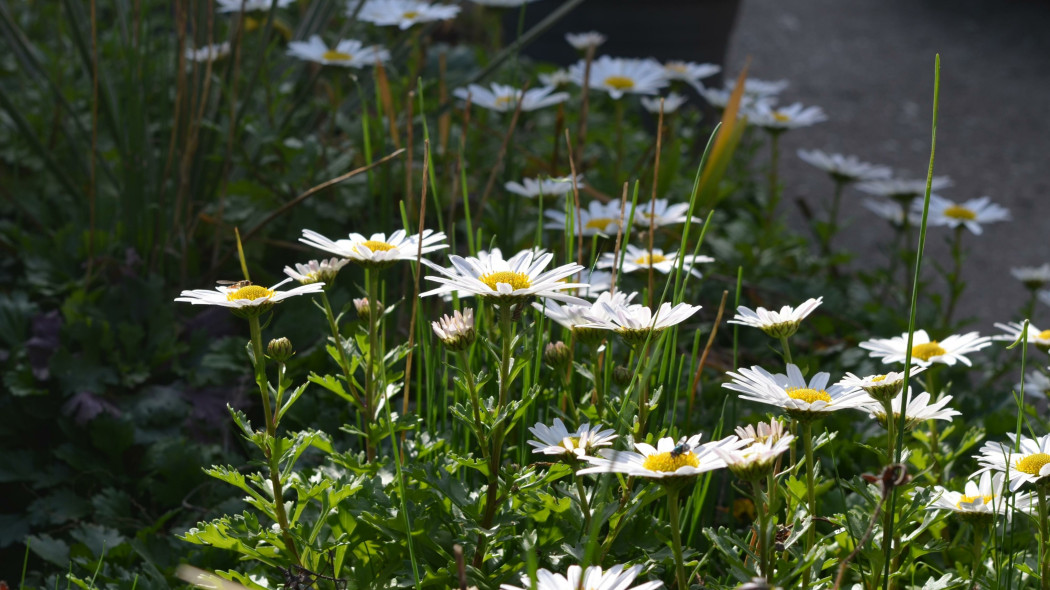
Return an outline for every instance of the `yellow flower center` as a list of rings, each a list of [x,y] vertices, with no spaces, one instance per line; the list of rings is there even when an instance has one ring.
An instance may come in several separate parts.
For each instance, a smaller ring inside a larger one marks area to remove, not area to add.
[[[993,498],[993,495],[973,496],[962,495],[957,503],[956,507],[963,510],[963,504],[972,504],[978,500],[978,499],[982,500],[983,504],[986,505],[990,504]]]
[[[668,70],[675,73],[679,73],[683,74],[687,72],[687,67],[683,64],[668,64],[664,66]]]
[[[947,351],[939,345],[938,341],[934,340],[927,343],[914,345],[912,349],[912,356],[920,359],[924,361],[929,361],[932,357],[944,355]]]
[[[500,271],[483,275],[479,277],[480,281],[490,287],[493,291],[497,291],[497,284],[502,283],[510,285],[514,290],[531,288],[531,282],[527,274],[519,272],[505,271]]]
[[[634,88],[635,84],[634,80],[625,76],[618,76],[614,75],[606,78],[604,82],[606,86],[619,90],[628,90]]]
[[[501,107],[509,105],[514,104],[515,100],[515,96],[500,96],[496,98],[494,104],[497,106]]]
[[[664,255],[655,253],[651,256],[648,254],[644,254],[636,259],[633,263],[640,265],[644,265],[646,266],[666,261],[668,259]]]
[[[372,251],[372,252],[393,250],[396,247],[388,243],[374,240],[368,240],[359,244],[366,247]]]
[[[1044,453],[1036,453],[1025,457],[1017,461],[1015,468],[1019,471],[1032,475],[1039,475],[1042,467],[1050,462],[1050,454]]]
[[[414,19],[418,17],[420,12],[416,11],[407,11],[403,13],[402,18],[408,20]]]
[[[832,400],[826,390],[817,390],[809,388],[790,387],[785,391],[790,398],[804,401],[811,404],[819,400],[830,404]]]
[[[699,467],[699,462],[695,454],[690,451],[688,451],[677,456],[673,456],[670,452],[657,453],[646,457],[642,464],[644,468],[651,471],[664,472],[673,472],[684,466]]]
[[[772,114],[774,120],[780,122],[787,122],[791,120],[791,117],[781,112],[777,111]]]
[[[603,217],[599,218],[593,218],[585,224],[585,228],[603,231],[611,224],[615,224],[616,220],[612,218],[606,218]]]
[[[322,59],[330,61],[350,61],[354,57],[350,54],[337,51],[333,50],[327,50],[322,55]]]
[[[1036,338],[1039,340],[1050,340],[1050,330],[1044,330],[1038,334]]]
[[[562,446],[568,449],[574,449],[579,447],[580,439],[579,437],[565,437],[562,441]]]
[[[885,375],[880,375],[872,378],[871,379],[872,382],[881,382],[886,380],[887,376]]]
[[[259,285],[248,285],[226,294],[229,301],[241,300],[253,300],[271,297],[275,292]]]
[[[954,205],[945,209],[944,214],[947,217],[962,220],[976,220],[976,213],[972,210],[958,205]]]

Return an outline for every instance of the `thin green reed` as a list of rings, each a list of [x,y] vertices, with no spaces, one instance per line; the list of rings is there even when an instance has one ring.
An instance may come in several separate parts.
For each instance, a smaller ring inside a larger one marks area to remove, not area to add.
[[[936,54],[935,61],[933,109],[932,114],[931,147],[927,179],[924,196],[919,238],[914,268],[907,338],[907,346],[903,379],[906,394],[911,374],[912,349],[916,319],[920,275],[926,238],[935,154],[940,82],[940,55]],[[890,515],[890,526],[884,531],[883,542],[884,560],[883,589],[888,590],[890,586],[890,570],[893,547],[892,541],[896,527],[895,512],[898,492],[896,486],[890,494],[887,511]],[[903,394],[901,405],[894,462],[900,463],[904,446],[907,421],[906,415],[908,396]]]
[[[675,302],[680,301],[684,288],[681,272],[684,261],[681,257],[681,253],[685,251],[698,199],[702,173],[715,138],[721,126],[719,122],[712,131],[697,168],[690,196],[690,205],[688,210],[679,248],[679,257],[675,280]],[[710,212],[704,226],[710,219]]]
[[[436,216],[438,223],[438,227],[439,231],[444,232],[445,230],[443,217],[440,213],[442,209],[437,187],[436,174],[435,169],[437,166],[432,165],[428,167],[428,178],[424,180],[429,181],[430,187],[429,193],[433,200],[434,210],[438,212]],[[426,116],[422,78],[417,78],[417,91],[419,107],[419,115],[423,128],[425,145],[431,145],[428,125]]]

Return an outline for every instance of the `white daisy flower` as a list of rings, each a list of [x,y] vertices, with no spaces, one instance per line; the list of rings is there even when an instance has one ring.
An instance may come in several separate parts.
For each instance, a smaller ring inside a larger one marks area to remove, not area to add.
[[[365,46],[361,41],[346,39],[339,41],[334,49],[330,49],[319,35],[313,35],[306,41],[292,41],[288,43],[288,54],[303,60],[321,64],[357,68],[373,66],[378,62],[384,62],[390,60],[390,53],[385,49],[378,46]]]
[[[397,26],[403,31],[419,23],[451,19],[457,17],[461,7],[455,5],[435,4],[419,0],[366,0],[364,5],[358,13],[358,20],[382,26]],[[357,10],[357,4],[351,3],[346,14],[351,15]]]
[[[228,56],[231,50],[231,43],[227,41],[221,43],[208,45],[195,49],[191,47],[186,47],[184,55],[187,60],[195,62],[205,62],[218,60]]]
[[[606,91],[612,99],[619,99],[626,93],[650,95],[657,94],[660,89],[669,84],[663,66],[653,59],[614,58],[607,56],[602,56],[592,62],[590,67],[589,88]],[[574,83],[580,86],[584,86],[585,62],[581,61],[569,67],[569,73]]]
[[[727,88],[720,89],[714,88],[698,87],[697,91],[710,105],[718,109],[725,109],[728,104],[732,94],[732,90]],[[745,93],[742,97],[740,102],[741,112],[745,112],[752,107],[757,102],[770,102],[768,99]]]
[[[812,313],[822,302],[822,296],[815,299],[810,298],[796,308],[785,305],[778,311],[768,310],[762,306],[754,310],[744,306],[739,306],[736,315],[727,322],[758,328],[768,335],[775,338],[782,338],[789,337],[796,332],[802,320]]]
[[[742,393],[739,398],[779,407],[794,418],[805,419],[817,417],[825,413],[845,409],[862,409],[871,399],[863,390],[838,383],[828,386],[830,375],[824,372],[816,374],[807,382],[798,367],[793,364],[787,364],[787,374],[772,374],[759,366],[739,369],[739,373],[727,372],[727,376],[733,378],[729,383],[723,383],[722,387]]]
[[[350,233],[349,238],[333,241],[322,235],[311,230],[303,229],[303,236],[299,241],[322,250],[350,259],[363,266],[373,268],[385,268],[401,260],[415,260],[420,251],[424,254],[446,248],[444,233],[426,230],[421,234],[422,246],[420,250],[420,235],[409,236],[404,230],[396,230],[388,236],[383,233],[376,233],[367,238],[362,234]]]
[[[538,76],[540,83],[545,86],[560,87],[572,83],[572,79],[567,70],[565,69],[559,69],[552,72],[546,73],[540,73]]]
[[[1026,483],[1035,483],[1050,474],[1050,434],[1034,439],[1022,435],[1019,441],[1014,433],[1007,433],[1011,442],[1009,445],[991,441],[986,442],[975,457],[982,467],[974,475],[986,472],[1005,473],[1010,491],[1014,492]]]
[[[634,221],[635,225],[646,227],[652,226],[657,227],[684,223],[688,220],[695,223],[702,221],[694,215],[691,219],[688,215],[690,203],[681,203],[669,204],[668,199],[657,199],[648,203],[639,204],[634,210]]]
[[[508,584],[501,584],[501,590],[590,590],[654,590],[663,586],[662,582],[656,581],[643,583],[636,586],[630,586],[642,570],[642,566],[638,565],[625,569],[623,565],[615,565],[603,572],[601,566],[590,566],[584,571],[577,564],[568,567],[566,576],[543,569],[536,571],[535,586],[526,574],[522,579],[523,587],[519,588]]]
[[[217,0],[218,7],[217,11],[221,13],[236,12],[244,11],[247,12],[264,10],[269,11],[273,3],[272,0]],[[277,0],[277,8],[287,7],[296,0]]]
[[[725,461],[714,451],[716,447],[724,450],[737,449],[747,445],[749,441],[742,441],[735,435],[731,435],[721,440],[700,444],[702,435],[698,434],[678,443],[670,437],[661,438],[655,447],[643,442],[634,442],[636,452],[606,449],[599,452],[600,457],[586,457],[587,461],[595,466],[578,471],[577,474],[598,473],[622,473],[627,475],[659,479],[673,477],[691,477],[726,466]]]
[[[862,389],[877,401],[888,400],[896,396],[903,390],[904,382],[904,372],[891,372],[884,374],[872,375],[861,377],[847,371],[845,376],[838,382],[846,387]],[[909,377],[913,377],[925,371],[927,367],[912,367]]]
[[[936,402],[930,403],[931,395],[927,392],[922,392],[918,396],[912,397],[911,387],[907,387],[908,398],[905,421],[905,429],[910,430],[919,424],[928,420],[943,420],[951,422],[954,416],[962,415],[961,413],[945,406],[952,400],[952,396],[948,395],[944,396]],[[886,418],[886,411],[881,403],[872,398],[865,408],[871,417],[878,419],[881,423],[885,424]],[[891,405],[894,414],[893,418],[895,424],[899,424],[901,408],[903,401],[904,392],[903,391],[891,400]]]
[[[925,329],[914,332],[911,363],[925,367],[935,363],[950,365],[960,362],[968,366],[972,366],[971,362],[965,355],[979,350],[991,345],[991,338],[981,337],[976,331],[961,335],[953,335],[941,340],[931,340]],[[862,348],[869,351],[869,356],[882,359],[887,364],[905,362],[907,351],[907,333],[900,336],[886,339],[873,339],[858,344]]]
[[[566,41],[576,49],[582,51],[589,49],[595,49],[607,40],[607,36],[595,31],[579,33],[567,33],[565,36]]]
[[[928,506],[928,510],[949,510],[963,517],[989,518],[995,515],[1010,515],[1009,502],[1004,483],[1005,478],[1003,473],[992,474],[987,471],[981,474],[978,481],[971,480],[966,482],[963,493],[951,491],[941,486],[935,486],[933,490],[936,496],[932,503]],[[1027,509],[1030,505],[1030,495],[1014,496],[1015,509]]]
[[[558,324],[570,330],[584,343],[593,344],[600,342],[605,336],[605,332],[614,329],[609,309],[627,306],[637,293],[626,294],[621,292],[616,294],[602,293],[595,302],[583,305],[567,304],[563,305],[548,299],[541,304],[537,302],[532,303],[533,307]]]
[[[752,78],[745,78],[744,91],[747,94],[758,97],[770,98],[774,97],[784,90],[790,85],[789,81],[783,80],[770,81]],[[731,91],[735,88],[736,82],[736,78],[727,82],[726,88]]]
[[[749,123],[772,132],[780,132],[790,129],[794,129],[808,126],[825,121],[827,117],[821,108],[816,106],[805,107],[800,103],[796,103],[783,107],[778,107],[768,102],[759,101],[751,104],[746,113]]]
[[[298,286],[287,291],[276,290],[293,279],[288,278],[269,288],[243,281],[227,286],[216,286],[215,290],[199,289],[182,291],[176,302],[185,302],[197,305],[213,305],[230,308],[239,315],[246,317],[263,313],[272,308],[274,304],[294,296],[322,292],[324,283],[315,283]]]
[[[426,265],[439,272],[441,276],[426,276],[425,279],[442,284],[438,288],[422,293],[420,297],[456,291],[463,297],[476,296],[502,303],[507,302],[511,303],[530,297],[542,297],[582,305],[586,304],[585,300],[560,292],[585,285],[562,281],[585,268],[577,264],[566,264],[546,272],[541,271],[553,260],[553,253],[539,254],[532,250],[523,250],[506,261],[495,251],[485,259],[452,255],[448,257],[453,267],[445,269],[427,260]]]
[[[633,346],[643,344],[652,332],[654,337],[664,330],[683,322],[700,310],[702,306],[694,306],[684,303],[673,305],[669,302],[663,302],[655,313],[646,305],[636,304],[614,306],[607,302],[602,303],[604,314],[591,313],[591,318],[611,329],[616,330],[623,340]]]
[[[1050,398],[1050,377],[1041,371],[1033,370],[1024,375],[1024,394],[1039,399],[1045,399]],[[1014,385],[1014,390],[1020,392],[1022,388],[1020,382]]]
[[[746,481],[756,481],[764,479],[772,470],[778,457],[791,448],[791,444],[795,438],[792,434],[784,434],[775,440],[771,438],[764,442],[754,441],[744,448],[738,449],[730,449],[714,448],[716,454],[724,461],[731,472],[738,477]],[[737,428],[738,434],[741,429]]]
[[[627,273],[643,270],[647,271],[650,267],[664,274],[670,273],[678,267],[680,253],[674,252],[665,254],[662,249],[654,248],[651,254],[647,248],[641,248],[628,244],[624,253],[621,266],[622,272]],[[698,278],[702,278],[702,274],[696,265],[703,263],[715,262],[714,258],[708,256],[687,254],[681,256],[683,270]],[[600,268],[612,268],[619,262],[614,253],[602,253],[602,255],[596,266]]]
[[[351,261],[344,258],[332,258],[321,260],[310,260],[307,264],[296,263],[294,268],[287,266],[283,270],[287,276],[303,285],[315,283],[325,283],[329,285],[334,281],[339,271]]]
[[[867,181],[857,184],[856,188],[869,194],[908,201],[925,194],[926,186],[926,179],[909,180],[892,178]],[[931,181],[931,190],[935,191],[952,186],[952,180],[946,176],[934,176]]]
[[[581,459],[594,453],[600,447],[612,445],[612,441],[618,436],[613,429],[603,429],[599,426],[592,426],[588,423],[583,423],[575,432],[570,433],[559,418],[554,418],[554,424],[552,428],[542,423],[538,423],[528,429],[539,440],[528,440],[528,444],[534,447],[533,453],[540,453],[546,455],[565,455],[570,458]]]
[[[623,222],[620,203],[616,201],[605,203],[596,200],[588,203],[587,208],[581,208],[575,220],[575,234],[584,236],[603,235],[615,235]],[[567,226],[567,217],[565,211],[549,209],[544,211],[545,216],[549,219],[544,225],[545,229],[565,230]]]
[[[674,113],[683,105],[688,101],[687,97],[671,91],[666,97],[660,98],[656,98],[642,97],[640,101],[643,108],[647,111],[654,114],[659,114],[661,107],[661,99],[663,102],[663,112],[666,114]]]
[[[721,67],[717,65],[708,63],[700,63],[684,61],[668,61],[663,65],[665,76],[670,80],[676,80],[685,82],[695,87],[700,87],[702,79],[715,75],[721,71]]]
[[[563,102],[569,98],[569,94],[565,92],[555,92],[554,86],[548,86],[529,89],[525,91],[511,86],[496,83],[492,83],[489,89],[473,83],[466,88],[459,88],[453,91],[454,96],[477,106],[498,112],[514,112],[518,107],[518,102],[521,101],[521,110],[527,112],[536,110]]]
[[[1038,289],[1050,282],[1050,262],[1038,267],[1020,267],[1011,269],[1011,273],[1016,279],[1020,281],[1029,289]]]
[[[865,181],[889,178],[893,172],[889,167],[862,162],[855,156],[847,156],[840,154],[830,154],[820,150],[805,150],[799,149],[797,153],[798,157],[807,163],[827,173],[837,182],[848,182]]]
[[[929,223],[933,225],[946,226],[953,228],[964,226],[973,233],[978,235],[982,234],[982,224],[1011,220],[1010,212],[1003,207],[990,202],[990,197],[984,197],[973,199],[957,204],[950,200],[930,194]],[[918,200],[912,202],[912,212],[921,215],[923,203]]]
[[[743,440],[750,440],[754,442],[773,444],[786,436],[793,436],[787,430],[783,422],[778,419],[773,419],[768,422],[760,422],[754,426],[750,424],[740,427],[735,428],[736,435]]]
[[[1010,322],[1008,323],[995,323],[994,326],[1006,332],[1005,334],[992,336],[990,340],[1010,342],[1010,343],[1018,341],[1024,331],[1024,324],[1021,322]],[[1028,343],[1044,351],[1050,351],[1050,330],[1042,330],[1029,323],[1027,329],[1027,339]]]
[[[903,226],[905,218],[905,213],[906,209],[898,201],[878,201],[871,199],[865,199],[863,203],[864,207],[896,226]],[[910,225],[916,226],[921,223],[921,217],[909,212],[908,215],[908,221]]]
[[[464,311],[455,310],[452,316],[444,315],[437,321],[432,321],[432,328],[435,334],[448,349],[455,351],[466,350],[474,341],[476,337],[473,309],[467,307]]]
[[[560,178],[545,178],[539,179],[523,178],[521,183],[514,181],[505,182],[505,189],[515,194],[526,197],[533,198],[540,196],[548,197],[565,195],[573,191],[573,182],[571,177],[562,177]],[[584,186],[581,175],[576,176],[576,186],[580,188]]]

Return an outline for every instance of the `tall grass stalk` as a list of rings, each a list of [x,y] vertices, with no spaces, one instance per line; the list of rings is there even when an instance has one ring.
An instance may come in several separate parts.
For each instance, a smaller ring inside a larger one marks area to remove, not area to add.
[[[931,147],[920,228],[919,238],[914,267],[907,336],[907,346],[903,379],[904,387],[897,431],[897,441],[893,462],[900,463],[904,445],[904,437],[907,421],[908,384],[911,376],[911,367],[912,351],[918,304],[919,283],[926,237],[935,155],[940,83],[940,54],[935,56],[933,109],[932,114]],[[885,528],[882,543],[884,558],[884,565],[882,585],[883,590],[890,590],[890,571],[893,552],[893,540],[895,532],[895,524],[896,504],[898,491],[896,485],[890,494],[887,510],[891,515],[890,526]],[[888,415],[887,420],[893,419],[892,415]]]

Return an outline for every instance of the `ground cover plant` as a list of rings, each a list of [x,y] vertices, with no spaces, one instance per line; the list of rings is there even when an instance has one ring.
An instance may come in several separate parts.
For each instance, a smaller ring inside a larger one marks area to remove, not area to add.
[[[780,139],[835,115],[788,101],[789,82],[759,80],[709,64],[602,55],[599,31],[568,35],[580,60],[564,69],[531,60],[520,50],[580,2],[569,0],[528,31],[522,25],[529,2],[492,0],[447,4],[400,0],[344,2],[276,0],[86,3],[66,0],[21,11],[0,3],[0,32],[9,49],[2,61],[3,204],[0,318],[6,427],[0,437],[0,479],[5,485],[0,544],[6,584],[29,588],[389,588],[1050,588],[1050,435],[1045,417],[1050,336],[1029,321],[1049,299],[1050,266],[1013,269],[1032,297],[1004,304],[997,334],[980,336],[956,310],[968,291],[960,273],[985,224],[1011,222],[1008,210],[936,174],[936,143],[939,61],[931,73],[932,133],[925,179],[816,149],[781,154]],[[828,177],[826,206],[790,219],[779,170],[804,165]],[[839,245],[843,230],[873,215],[885,228],[885,256],[857,260]],[[925,244],[943,238],[950,246],[947,260],[923,260]]]

